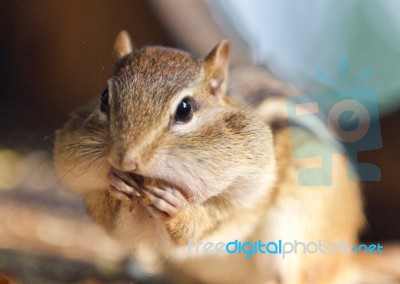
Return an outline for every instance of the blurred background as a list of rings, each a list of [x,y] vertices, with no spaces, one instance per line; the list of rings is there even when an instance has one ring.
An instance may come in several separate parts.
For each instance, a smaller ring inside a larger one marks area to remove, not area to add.
[[[369,224],[362,236],[365,241],[392,241],[400,238],[400,185],[398,176],[400,157],[400,111],[400,21],[397,16],[400,6],[396,1],[357,1],[335,0],[298,2],[294,0],[276,1],[204,0],[138,1],[72,0],[0,1],[0,154],[0,271],[4,273],[0,278],[0,283],[7,283],[6,277],[27,281],[33,277],[44,277],[38,283],[46,283],[47,279],[69,282],[84,281],[124,281],[132,278],[132,273],[126,272],[126,253],[85,216],[82,200],[61,189],[51,167],[51,155],[55,129],[62,127],[72,111],[100,95],[112,70],[112,47],[114,38],[120,30],[125,29],[130,33],[135,46],[152,45],[165,45],[183,48],[203,57],[221,39],[228,38],[233,46],[232,65],[251,62],[268,67],[273,74],[295,86],[305,93],[332,91],[332,86],[325,86],[315,75],[317,70],[322,70],[334,81],[340,82],[339,58],[347,57],[349,66],[348,73],[351,79],[366,69],[372,70],[368,83],[376,89],[383,148],[360,153],[359,160],[375,164],[381,168],[383,178],[378,182],[364,182],[367,217]],[[15,277],[22,274],[31,275],[24,279]],[[43,264],[52,263],[44,273]],[[66,268],[75,272],[64,276]],[[83,273],[81,265],[88,265]]]

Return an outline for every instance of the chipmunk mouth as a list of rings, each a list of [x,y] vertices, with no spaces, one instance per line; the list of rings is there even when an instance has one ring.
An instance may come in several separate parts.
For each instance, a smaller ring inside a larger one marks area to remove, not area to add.
[[[138,185],[142,187],[151,186],[157,186],[161,188],[166,186],[172,188],[177,189],[187,200],[191,200],[191,196],[189,188],[181,184],[177,184],[163,179],[151,177],[148,177],[134,173],[130,173],[131,177],[136,181]]]

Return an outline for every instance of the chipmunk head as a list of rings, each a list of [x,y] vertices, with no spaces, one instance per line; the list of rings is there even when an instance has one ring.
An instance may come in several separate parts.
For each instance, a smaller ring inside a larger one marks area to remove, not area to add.
[[[114,49],[117,60],[113,75],[108,81],[108,88],[101,97],[100,107],[103,118],[108,121],[111,140],[109,159],[112,166],[122,171],[131,172],[148,177],[161,179],[181,189],[191,200],[201,200],[219,193],[236,181],[246,170],[247,164],[265,164],[265,159],[271,159],[266,148],[263,153],[247,150],[270,141],[270,132],[262,127],[256,128],[254,120],[243,111],[238,110],[225,95],[227,87],[229,43],[224,39],[204,59],[198,59],[185,52],[176,49],[161,47],[146,47],[139,49],[133,49],[127,32],[121,32],[116,39]]]

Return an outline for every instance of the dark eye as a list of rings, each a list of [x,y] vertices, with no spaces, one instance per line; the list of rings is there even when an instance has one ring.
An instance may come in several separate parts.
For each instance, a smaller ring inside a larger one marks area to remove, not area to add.
[[[106,113],[109,111],[109,94],[108,89],[105,89],[101,95],[100,102],[100,108],[101,112]]]
[[[193,108],[191,102],[188,98],[184,98],[179,104],[177,108],[175,116],[175,120],[178,122],[188,122],[192,117],[193,112]]]

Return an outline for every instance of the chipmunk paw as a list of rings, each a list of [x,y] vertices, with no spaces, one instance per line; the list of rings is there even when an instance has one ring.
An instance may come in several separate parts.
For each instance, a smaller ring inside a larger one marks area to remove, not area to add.
[[[187,201],[183,195],[181,194],[179,190],[169,187],[165,187],[147,186],[143,191],[143,192],[150,202],[147,206],[148,210],[156,217],[164,221],[167,221],[175,217],[179,213],[180,213],[187,203]]]
[[[139,197],[140,195],[138,192],[139,187],[137,183],[130,174],[125,172],[121,172],[115,169],[111,169],[108,175],[109,189],[111,195],[115,198],[122,201],[131,201]]]

